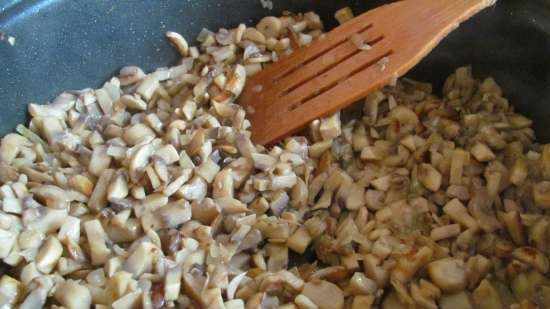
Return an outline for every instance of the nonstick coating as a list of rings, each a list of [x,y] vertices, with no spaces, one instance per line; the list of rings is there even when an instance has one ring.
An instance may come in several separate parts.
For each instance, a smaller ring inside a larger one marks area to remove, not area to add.
[[[46,102],[63,90],[98,86],[122,66],[135,63],[146,70],[175,63],[177,55],[164,38],[164,31],[171,30],[182,32],[191,42],[203,26],[214,30],[223,26],[230,27],[244,21],[251,25],[264,15],[278,15],[284,10],[299,12],[313,10],[321,14],[328,29],[334,26],[333,14],[336,9],[349,5],[358,13],[389,1],[359,0],[354,1],[334,0],[273,0],[274,10],[270,11],[262,8],[259,0],[39,0],[0,0],[0,30],[17,38],[14,47],[0,41],[0,134],[10,133],[17,124],[26,121],[26,105],[30,102]],[[550,141],[550,130],[545,130],[550,118],[550,2],[545,0],[500,0],[495,7],[486,10],[463,25],[453,33],[427,58],[410,73],[412,77],[433,82],[439,87],[444,78],[459,66],[471,64],[478,77],[494,76],[514,106],[521,112],[533,119],[537,137],[543,141]],[[419,27],[431,21],[420,20]]]

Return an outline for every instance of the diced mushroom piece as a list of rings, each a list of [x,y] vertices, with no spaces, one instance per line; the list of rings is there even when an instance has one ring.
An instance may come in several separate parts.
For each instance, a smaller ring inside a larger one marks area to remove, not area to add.
[[[225,302],[224,303],[225,309],[245,309],[245,304],[243,300],[241,299],[232,299]]]
[[[434,285],[428,281],[424,280],[425,279],[420,279],[419,284],[415,283],[411,284],[410,293],[411,297],[416,303],[424,308],[437,309],[438,307],[435,300],[441,296],[441,291]]]
[[[365,276],[365,274],[361,272],[355,272],[351,278],[349,282],[349,288],[350,292],[354,295],[371,294],[375,294],[378,288],[377,284],[372,280]]]
[[[331,140],[341,135],[341,127],[340,114],[336,113],[331,116],[321,119],[319,130],[321,136],[323,140]]]
[[[433,255],[433,250],[425,245],[417,251],[412,251],[408,253],[401,256],[397,261],[395,268],[392,269],[391,276],[392,280],[396,280],[402,283],[407,283],[416,273],[419,269],[427,264],[431,259]]]
[[[463,291],[453,294],[447,294],[442,296],[438,301],[440,309],[454,309],[458,308],[465,309],[474,309],[470,301],[468,294]]]
[[[150,272],[152,269],[152,265],[153,261],[156,257],[160,251],[155,245],[150,242],[145,241],[139,244],[135,250],[129,255],[127,259],[122,266],[122,269],[130,273],[137,278],[142,274],[146,272]]]
[[[54,298],[65,307],[69,309],[89,308],[92,303],[92,299],[91,294],[89,290],[86,286],[80,284],[73,280],[67,280],[56,286],[56,292],[55,290]]]
[[[120,83],[122,86],[126,86],[134,83],[140,80],[144,77],[145,77],[145,74],[139,67],[135,66],[126,66],[121,69],[119,73],[119,79]]]
[[[458,223],[467,228],[474,228],[474,229],[478,227],[476,220],[469,214],[467,208],[457,199],[453,199],[446,204],[443,208],[444,213],[450,217],[454,221]]]
[[[137,149],[131,156],[129,165],[128,170],[131,182],[137,182],[140,176],[140,172],[141,174],[145,168],[149,163],[150,158],[154,152],[154,147],[150,144],[145,144]]]
[[[468,287],[470,289],[474,289],[483,278],[492,270],[493,264],[490,260],[482,255],[478,254],[471,257],[467,260],[466,267],[467,267]]]
[[[142,297],[141,291],[135,291],[124,295],[114,301],[111,305],[113,309],[133,309],[140,308],[140,305]]]
[[[287,246],[292,250],[300,254],[303,254],[311,242],[312,240],[311,236],[309,234],[308,230],[304,227],[299,227],[288,239],[286,243]]]
[[[189,47],[187,42],[184,37],[179,34],[179,33],[171,31],[167,31],[165,35],[169,40],[176,48],[182,57],[187,57],[189,52]]]
[[[214,179],[216,175],[219,171],[221,167],[211,160],[207,159],[209,160],[206,160],[200,165],[196,168],[194,172],[198,175],[202,177],[207,183],[211,183]]]
[[[154,229],[167,228],[176,228],[180,225],[190,220],[192,215],[192,209],[190,204],[183,200],[182,200],[169,203],[165,206],[161,207],[154,211]]]
[[[80,219],[79,219],[75,217],[69,216],[64,220],[63,224],[59,230],[57,238],[62,242],[66,240],[71,240],[77,243],[78,243],[80,236]]]
[[[541,252],[537,249],[532,247],[520,247],[512,250],[512,256],[517,259],[531,266],[541,273],[546,273],[549,268],[549,261],[547,257]]]
[[[208,187],[206,181],[201,177],[193,177],[188,183],[180,187],[178,191],[181,196],[186,199],[191,201],[204,199],[203,198],[206,196]]]
[[[450,184],[458,185],[462,184],[462,179],[463,175],[464,167],[467,163],[469,158],[469,154],[465,151],[461,149],[455,149],[452,154],[451,161],[449,180]]]
[[[19,302],[23,295],[25,288],[21,282],[7,275],[3,275],[0,279],[0,304],[5,307],[9,308]]]
[[[162,159],[167,165],[171,165],[179,160],[179,155],[177,151],[173,145],[164,145],[155,151],[154,155]]]
[[[41,127],[42,136],[46,138],[46,139],[50,145],[55,143],[56,139],[56,135],[57,136],[63,133],[63,127],[61,124],[60,119],[59,119],[52,117],[45,117],[40,120],[42,120]]]
[[[498,292],[492,284],[485,278],[473,292],[471,298],[473,304],[475,308],[498,309],[503,308],[502,303],[500,296]]]
[[[124,132],[122,137],[126,143],[133,146],[151,141],[155,136],[154,131],[146,125],[142,123],[137,123],[124,129]]]
[[[522,185],[525,180],[528,176],[528,165],[525,159],[523,158],[517,158],[512,166],[510,170],[509,179],[511,183],[517,186]]]
[[[281,33],[283,29],[283,25],[280,19],[276,17],[271,16],[267,16],[260,20],[261,21],[257,24],[256,29],[262,33],[266,38],[278,38]]]
[[[231,75],[230,76],[225,88],[225,90],[226,90],[230,92],[235,96],[239,96],[242,91],[243,90],[246,79],[246,71],[243,65],[237,64],[234,69]]]
[[[106,246],[107,236],[99,220],[95,219],[96,220],[91,220],[84,223],[84,227],[87,237],[90,249],[91,257],[91,261],[93,265],[101,265],[105,263],[109,257],[111,253],[111,249]]]
[[[107,206],[107,190],[110,182],[115,172],[114,170],[110,169],[104,169],[101,173],[96,183],[88,202],[88,205],[93,211],[98,212]]]
[[[43,275],[38,277],[33,280],[28,288],[29,292],[22,303],[19,306],[20,309],[28,309],[43,308],[48,296],[50,291],[54,284],[52,279],[48,276]]]
[[[353,211],[358,209],[364,206],[365,204],[365,189],[361,186],[357,184],[353,183],[355,184],[352,184],[348,187],[345,201],[345,205],[348,210]]]
[[[305,283],[302,294],[308,298],[320,309],[342,309],[344,306],[344,296],[342,290],[336,285],[330,282],[323,280],[316,280]]]
[[[157,75],[158,74],[153,73],[152,74],[146,75],[141,81],[137,89],[136,88],[136,93],[137,93],[146,100],[149,101],[160,86],[159,79]]]
[[[40,206],[34,208],[28,208],[22,212],[22,221],[23,225],[27,227],[31,227],[36,230],[43,232],[52,232],[56,230],[61,227],[64,221],[68,214],[67,209],[53,209]]]
[[[414,111],[405,106],[397,106],[390,111],[389,116],[390,119],[393,119],[399,122],[401,126],[409,125],[413,127],[417,125],[419,121],[418,117]]]
[[[18,134],[10,133],[3,137],[0,146],[0,159],[7,164],[11,164],[15,159],[18,155],[22,147],[29,146],[31,145],[28,139]]]
[[[430,236],[434,241],[438,241],[440,240],[449,238],[454,237],[459,235],[461,231],[460,225],[458,224],[450,224],[448,225],[435,228],[430,232]]]
[[[339,24],[343,24],[348,21],[354,18],[354,15],[350,7],[345,7],[341,9],[340,9],[337,11],[336,11],[334,16],[339,23]]]
[[[107,200],[112,201],[118,199],[122,199],[127,196],[129,191],[127,182],[126,177],[123,173],[116,173],[112,178],[108,186],[107,191]]]
[[[351,305],[351,309],[370,309],[374,303],[375,299],[375,295],[358,295],[354,297]]]
[[[417,171],[417,175],[418,179],[422,185],[431,191],[435,192],[439,190],[442,182],[442,177],[441,173],[432,166],[433,165],[423,163],[419,165]]]
[[[260,44],[265,44],[266,42],[266,38],[261,32],[254,28],[250,27],[244,31],[242,38],[243,40],[247,40]]]
[[[45,203],[47,207],[57,209],[67,209],[71,200],[67,192],[59,187],[52,185],[42,185],[33,188],[29,191],[37,197],[37,199]]]
[[[521,221],[520,215],[518,211],[510,211],[508,212],[499,212],[499,218],[503,223],[508,231],[508,232],[512,239],[515,244],[520,245],[524,244],[525,238],[523,227]]]
[[[138,95],[136,95],[124,94],[116,103],[121,105],[125,108],[129,110],[144,111],[147,109],[147,103],[141,99]]]
[[[464,261],[454,258],[444,258],[444,259],[433,261],[428,266],[428,273],[432,281],[443,291],[447,293],[459,292],[465,289],[467,284],[466,271],[466,267]]]
[[[73,189],[87,196],[90,196],[93,191],[94,184],[93,183],[89,178],[83,175],[72,175],[68,180],[68,185]]]
[[[5,258],[9,255],[12,250],[12,249],[17,241],[17,236],[18,236],[16,232],[7,230],[0,229],[0,242],[3,246],[0,246],[0,258]]]
[[[550,181],[542,181],[533,185],[533,196],[535,203],[536,206],[543,209],[550,209]]]
[[[481,142],[476,142],[472,147],[470,150],[471,153],[477,161],[482,162],[487,162],[495,159],[495,155],[489,147],[485,144]]]
[[[55,267],[57,263],[63,252],[63,248],[61,244],[57,238],[53,236],[49,236],[46,240],[38,252],[35,259],[37,269],[43,273],[46,274],[50,273]]]
[[[299,309],[318,309],[319,307],[310,299],[306,296],[302,294],[300,294],[295,297],[294,302]]]

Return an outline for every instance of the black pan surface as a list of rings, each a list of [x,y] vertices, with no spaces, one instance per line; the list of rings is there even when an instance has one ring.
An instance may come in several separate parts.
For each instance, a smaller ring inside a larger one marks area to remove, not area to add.
[[[259,0],[64,0],[0,0],[0,30],[16,38],[15,47],[0,41],[0,134],[5,134],[26,119],[26,105],[30,102],[46,102],[63,90],[98,86],[123,65],[136,64],[147,70],[175,63],[177,55],[164,38],[164,32],[171,29],[180,32],[191,41],[203,26],[213,30],[223,26],[230,27],[243,21],[252,24],[263,16],[280,14],[283,10],[300,11],[314,10],[322,15],[328,28],[335,26],[332,16],[336,9],[349,5],[358,13],[389,1],[361,0],[273,0],[274,7],[272,11],[262,8]],[[495,7],[486,10],[463,25],[453,33],[427,58],[411,72],[412,77],[441,84],[445,76],[461,65],[472,64],[477,77],[494,76],[504,89],[511,102],[519,110],[534,120],[537,137],[544,141],[550,141],[550,131],[545,128],[550,119],[550,0],[500,0]],[[419,21],[420,26],[430,20]]]

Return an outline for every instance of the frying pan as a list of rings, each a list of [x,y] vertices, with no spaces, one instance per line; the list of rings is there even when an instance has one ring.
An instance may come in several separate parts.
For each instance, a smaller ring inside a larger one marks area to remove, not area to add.
[[[26,121],[26,105],[30,102],[46,102],[63,90],[98,86],[122,66],[129,64],[138,65],[148,71],[160,66],[172,65],[178,58],[174,49],[169,46],[163,35],[166,30],[178,31],[191,41],[203,26],[216,31],[220,27],[232,27],[243,21],[252,25],[263,16],[280,14],[284,10],[299,12],[314,10],[323,17],[327,30],[334,26],[333,11],[345,6],[351,6],[356,14],[390,1],[360,0],[273,0],[273,10],[264,9],[259,0],[70,0],[0,0],[0,30],[16,38],[14,47],[0,41],[0,134],[10,133],[17,124]],[[459,66],[471,64],[477,77],[494,76],[516,109],[533,119],[537,137],[542,141],[550,141],[550,131],[545,128],[550,118],[550,0],[499,0],[496,6],[484,11],[460,27],[410,73],[413,78],[433,82],[438,90],[446,76]]]

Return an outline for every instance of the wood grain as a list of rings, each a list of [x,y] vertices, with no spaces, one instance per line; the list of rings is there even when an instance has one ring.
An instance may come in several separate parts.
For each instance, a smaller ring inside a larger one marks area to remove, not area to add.
[[[262,144],[271,144],[305,127],[311,121],[338,111],[406,73],[433,49],[442,39],[462,22],[494,2],[489,0],[405,0],[376,8],[357,17],[336,28],[307,47],[301,48],[278,62],[270,65],[249,79],[238,102],[252,112],[247,115],[252,124],[252,138],[254,142]],[[372,45],[371,50],[360,50],[350,39],[355,35]]]

